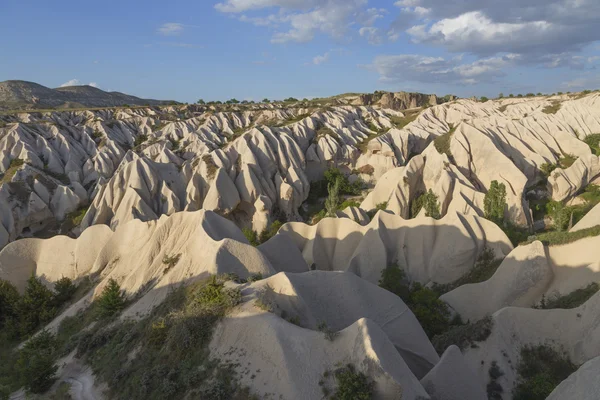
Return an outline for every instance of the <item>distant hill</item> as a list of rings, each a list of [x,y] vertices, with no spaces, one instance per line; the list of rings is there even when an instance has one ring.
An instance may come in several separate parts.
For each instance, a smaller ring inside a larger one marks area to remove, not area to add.
[[[144,99],[118,92],[107,92],[91,86],[71,86],[52,89],[33,82],[14,80],[0,82],[0,109],[33,109],[56,108],[101,107],[121,106],[125,104],[132,105],[166,105],[174,102],[149,99]]]

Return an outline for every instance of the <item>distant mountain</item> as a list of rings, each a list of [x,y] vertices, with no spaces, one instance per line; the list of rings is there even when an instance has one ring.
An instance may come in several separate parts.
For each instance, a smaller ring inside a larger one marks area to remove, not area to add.
[[[52,89],[33,82],[14,80],[0,82],[0,109],[32,109],[55,108],[101,107],[121,106],[125,104],[132,105],[165,105],[173,102],[149,99],[144,99],[118,92],[107,92],[91,86],[71,86]]]

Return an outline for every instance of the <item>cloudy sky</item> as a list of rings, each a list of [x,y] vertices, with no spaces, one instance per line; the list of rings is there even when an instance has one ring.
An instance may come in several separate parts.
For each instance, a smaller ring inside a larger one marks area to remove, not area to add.
[[[570,91],[600,88],[600,0],[390,0],[185,0],[132,2],[107,0],[100,3],[74,1],[0,0],[0,51],[0,80],[17,79],[34,81],[49,87],[76,84],[89,84],[105,90],[116,90],[140,96],[191,102],[201,98],[207,100],[280,98],[289,97],[319,97],[348,92],[371,92],[375,90],[403,90],[429,93],[486,96],[514,93]]]

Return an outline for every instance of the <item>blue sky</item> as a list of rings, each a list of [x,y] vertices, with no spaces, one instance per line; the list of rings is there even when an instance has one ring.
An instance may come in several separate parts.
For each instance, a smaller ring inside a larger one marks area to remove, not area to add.
[[[123,1],[84,2],[80,1],[0,0],[0,51],[0,80],[19,79],[33,81],[49,87],[57,87],[67,83],[93,84],[104,90],[119,91],[143,97],[193,102],[200,98],[207,100],[248,99],[327,96],[347,92],[371,92],[375,90],[408,91],[465,96],[495,96],[499,93],[550,92],[600,88],[600,0],[463,0],[459,2],[444,0],[409,0],[389,1],[367,0],[187,0],[131,2]]]

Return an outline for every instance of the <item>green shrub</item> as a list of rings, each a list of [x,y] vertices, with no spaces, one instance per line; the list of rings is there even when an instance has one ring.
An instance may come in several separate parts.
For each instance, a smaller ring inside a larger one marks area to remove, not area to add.
[[[32,333],[42,325],[50,321],[56,315],[56,311],[54,299],[54,294],[42,284],[41,280],[32,275],[28,280],[26,289],[18,304],[18,311],[20,322],[21,335],[26,336]]]
[[[549,215],[553,222],[555,229],[559,232],[567,230],[569,227],[569,223],[574,210],[570,207],[565,206],[562,202],[554,201],[549,201],[546,206],[546,211],[547,215]]]
[[[341,179],[337,178],[334,183],[329,183],[328,188],[328,196],[325,202],[325,208],[328,216],[333,218],[336,214],[340,200],[339,191],[340,193]]]
[[[24,161],[20,159],[16,158],[16,159],[11,160],[9,166],[2,177],[0,183],[7,183],[12,181],[12,179],[19,169],[24,165]]]
[[[357,372],[353,364],[347,364],[347,366],[337,370],[334,374],[337,385],[336,389],[331,398],[334,400],[369,400],[373,398],[374,393],[375,383],[364,374],[361,372]]]
[[[434,283],[433,290],[441,294],[446,293],[456,288],[467,284],[484,282],[491,278],[501,264],[503,260],[502,258],[496,258],[494,250],[487,246],[485,246],[472,269],[466,274],[457,280],[449,284],[441,285]]]
[[[55,296],[54,294],[55,300],[55,305],[59,306],[65,303],[71,299],[74,295],[77,289],[77,286],[73,284],[72,280],[66,277],[64,277],[55,282],[54,286]]]
[[[449,124],[449,130],[447,133],[437,136],[434,140],[434,145],[439,154],[446,154],[450,158],[452,158],[452,154],[450,148],[451,138],[456,129],[455,125]]]
[[[556,100],[552,100],[550,105],[547,106],[542,109],[542,112],[548,114],[555,114],[560,110],[562,102]]]
[[[165,274],[175,266],[179,261],[181,257],[180,253],[170,256],[166,254],[164,254],[162,261],[162,263],[167,266],[163,269],[163,274]]]
[[[148,136],[143,134],[141,134],[137,136],[134,141],[134,147],[138,147],[139,146],[148,140]]]
[[[549,177],[552,172],[557,168],[557,165],[556,164],[548,163],[542,163],[539,168],[543,175],[547,177]]]
[[[353,183],[349,183],[348,177],[343,174],[336,168],[331,168],[324,172],[324,177],[327,182],[327,189],[331,185],[339,181],[339,191],[340,195],[360,195],[365,184],[360,179]]]
[[[546,399],[558,384],[559,384],[578,368],[568,359],[567,354],[561,354],[549,346],[545,345],[537,346],[526,346],[521,349],[521,358],[517,368],[518,377],[517,384],[513,392],[513,400],[542,400]]]
[[[457,325],[444,332],[433,337],[431,341],[436,350],[440,355],[451,345],[457,345],[462,351],[470,347],[476,347],[478,342],[485,341],[492,332],[493,322],[492,318],[488,316],[478,321],[461,325]]]
[[[275,235],[279,230],[283,224],[279,220],[275,220],[269,227],[264,229],[261,233],[259,239],[259,243],[263,243],[267,241]]]
[[[600,235],[600,225],[598,225],[593,227],[580,230],[573,232],[547,232],[531,236],[525,241],[521,242],[521,244],[529,244],[536,240],[541,241],[545,246],[561,245],[568,244],[587,237],[592,237]]]
[[[56,341],[54,336],[45,329],[33,338],[28,341],[19,352],[16,366],[23,385],[28,392],[33,393],[42,393],[49,389],[55,380],[55,375],[58,367],[54,365],[53,353],[56,348]]]
[[[600,133],[588,135],[584,138],[584,142],[589,146],[593,154],[600,156]]]
[[[379,284],[379,286],[399,296],[410,309],[418,320],[429,338],[442,333],[450,328],[450,312],[446,304],[439,299],[439,295],[431,289],[423,287],[420,283],[408,283],[406,276],[404,271],[396,265],[390,265],[383,270]]]
[[[569,309],[576,308],[583,304],[600,290],[600,284],[593,282],[583,288],[578,289],[568,294],[548,300],[543,298],[539,308],[546,309]]]
[[[18,308],[20,297],[18,292],[16,288],[8,281],[0,279],[0,329],[2,329],[4,325],[5,321],[10,320],[16,319],[18,315]]]
[[[360,207],[360,203],[358,201],[354,200],[346,200],[344,201],[338,205],[338,210],[343,210],[348,207]]]
[[[418,117],[419,113],[419,111],[404,111],[404,115],[403,117],[397,116],[392,116],[391,115],[390,120],[394,126],[398,129],[402,129],[409,124],[414,121]]]
[[[504,218],[504,213],[507,205],[506,200],[506,188],[504,183],[499,183],[495,180],[493,180],[490,185],[489,189],[485,195],[484,200],[484,207],[485,217],[499,225],[502,225]]]
[[[110,317],[121,311],[125,306],[125,297],[116,279],[110,278],[97,300],[98,308],[100,317]]]
[[[437,195],[436,196],[430,188],[426,193],[424,193],[419,196],[412,202],[411,207],[411,216],[412,218],[416,217],[422,208],[426,209],[425,216],[430,217],[437,219],[441,218],[440,207]]]
[[[248,241],[252,246],[257,246],[261,243],[259,243],[256,231],[255,231],[250,228],[243,228],[242,232]]]

